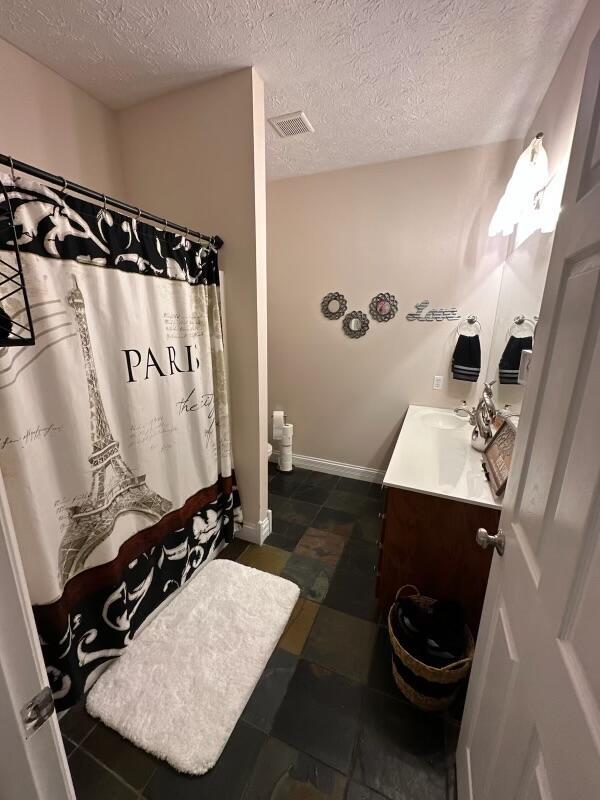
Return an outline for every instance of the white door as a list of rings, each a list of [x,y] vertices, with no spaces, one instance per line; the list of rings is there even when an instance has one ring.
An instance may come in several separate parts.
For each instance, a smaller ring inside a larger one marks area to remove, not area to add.
[[[458,791],[460,800],[598,800],[600,796],[600,130],[600,35],[591,46],[560,219],[557,228],[515,451],[515,457],[500,521],[507,543],[504,556],[494,555],[457,755]]]
[[[21,709],[48,683],[26,586],[25,580],[3,483],[0,474],[0,799],[5,800],[74,800],[75,796],[55,712],[36,731],[27,734],[21,720]]]

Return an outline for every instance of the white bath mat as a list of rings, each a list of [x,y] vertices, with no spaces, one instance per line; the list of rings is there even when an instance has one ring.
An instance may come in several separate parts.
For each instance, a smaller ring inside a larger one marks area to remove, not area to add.
[[[267,662],[283,631],[299,595],[299,588],[289,581],[228,560],[217,560],[208,564],[148,626],[138,634],[122,656],[97,680],[87,697],[87,710],[135,744],[186,773],[203,774],[216,763]]]

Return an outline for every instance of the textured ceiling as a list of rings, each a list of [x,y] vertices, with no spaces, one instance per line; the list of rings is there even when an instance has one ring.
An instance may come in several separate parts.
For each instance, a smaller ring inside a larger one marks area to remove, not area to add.
[[[245,66],[255,65],[266,82],[267,116],[304,109],[317,133],[283,140],[267,126],[267,157],[269,177],[277,178],[486,143],[523,135],[550,81],[587,0],[78,0],[0,0],[0,35],[113,108],[122,108],[149,97]]]

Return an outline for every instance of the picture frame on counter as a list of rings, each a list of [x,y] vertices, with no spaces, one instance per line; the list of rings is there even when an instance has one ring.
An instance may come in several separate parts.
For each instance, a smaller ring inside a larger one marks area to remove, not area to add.
[[[507,419],[502,424],[487,445],[483,453],[483,467],[495,497],[504,494],[511,465],[516,435],[516,427]]]

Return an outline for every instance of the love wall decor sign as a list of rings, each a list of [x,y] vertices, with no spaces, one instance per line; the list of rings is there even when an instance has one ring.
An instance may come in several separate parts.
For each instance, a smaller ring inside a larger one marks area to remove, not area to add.
[[[406,320],[410,322],[417,321],[422,322],[451,321],[461,319],[456,307],[444,308],[433,308],[426,310],[430,303],[429,299],[415,304],[415,311],[411,312],[406,315]]]

